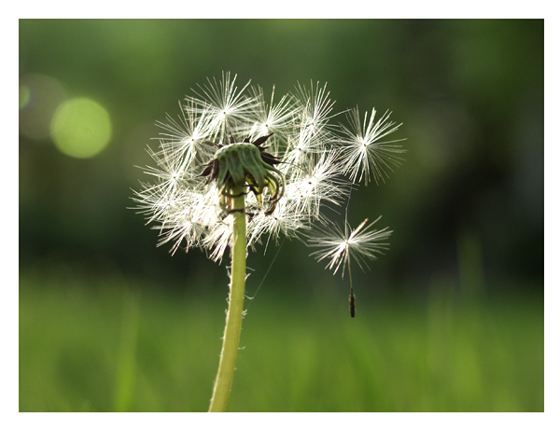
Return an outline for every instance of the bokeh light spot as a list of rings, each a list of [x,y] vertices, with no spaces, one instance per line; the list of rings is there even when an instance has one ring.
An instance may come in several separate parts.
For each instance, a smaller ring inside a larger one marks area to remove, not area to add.
[[[60,104],[67,99],[65,90],[61,82],[54,78],[43,74],[26,74],[20,78],[19,95],[19,127],[21,135],[34,140],[48,140],[50,133],[50,126],[53,114]]]
[[[104,108],[94,101],[86,98],[77,98],[65,102],[59,106],[54,115],[51,124],[51,135],[56,146],[64,153],[70,156],[78,158],[87,158],[92,157],[98,154],[106,147],[110,140],[111,136],[111,124],[109,114]]]
[[[27,86],[20,86],[19,95],[19,108],[21,109],[25,108],[28,104],[30,100],[31,91],[30,90]]]

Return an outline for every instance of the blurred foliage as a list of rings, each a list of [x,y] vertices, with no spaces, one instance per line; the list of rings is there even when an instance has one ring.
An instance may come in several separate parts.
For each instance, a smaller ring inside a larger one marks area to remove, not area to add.
[[[197,85],[225,70],[237,74],[240,86],[250,79],[269,95],[274,84],[279,95],[292,90],[297,82],[326,81],[339,112],[359,104],[361,110],[393,111],[392,120],[405,123],[398,132],[408,150],[406,161],[384,185],[361,187],[352,194],[349,215],[351,223],[383,215],[380,225],[392,228],[391,251],[354,279],[359,304],[357,322],[345,326],[346,284],[309,258],[309,249],[299,241],[285,241],[243,330],[248,350],[240,357],[231,410],[543,410],[543,345],[544,217],[544,21],[532,20],[20,20],[19,260],[20,264],[20,410],[205,410],[217,362],[223,317],[226,278],[225,265],[215,265],[197,250],[170,256],[165,248],[155,248],[157,235],[134,210],[130,195],[145,176],[137,166],[152,164],[144,146],[157,146],[155,121],[179,114],[178,102]],[[110,142],[95,157],[75,158],[61,152],[50,136],[51,122],[59,106],[72,99],[87,99],[100,106],[110,119]],[[248,293],[253,296],[278,250],[271,245],[265,254],[250,252]],[[142,288],[163,294],[149,303],[136,294]],[[531,294],[529,307],[514,298]],[[321,396],[322,390],[342,390],[331,396]],[[382,301],[394,303],[370,313]],[[335,316],[323,304],[336,304]],[[279,388],[281,396],[261,392]],[[261,370],[241,376],[255,365]],[[320,304],[307,312],[306,305]]]
[[[443,288],[434,286],[424,305],[385,300],[372,307],[358,306],[357,318],[351,319],[345,306],[304,291],[302,301],[293,301],[281,296],[261,296],[250,306],[245,321],[229,410],[234,411],[537,411],[544,411],[544,346],[542,298],[529,297],[492,300],[479,305],[459,303]],[[57,278],[26,274],[22,279],[20,298],[20,411],[207,411],[220,349],[225,299],[217,300],[188,294],[172,294],[136,287],[122,278],[98,284],[95,290],[80,285],[79,279],[67,276],[65,282]],[[280,280],[271,283],[280,287]]]

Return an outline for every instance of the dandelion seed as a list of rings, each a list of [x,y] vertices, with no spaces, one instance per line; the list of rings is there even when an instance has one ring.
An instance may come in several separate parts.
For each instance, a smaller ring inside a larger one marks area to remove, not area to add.
[[[329,116],[333,108],[335,102],[329,98],[330,94],[326,89],[326,83],[321,89],[318,82],[317,82],[315,88],[312,82],[309,89],[302,85],[298,84],[296,94],[296,99],[301,103],[302,107],[301,133],[306,136],[311,137],[317,136],[328,130],[328,122],[332,116]]]
[[[207,112],[209,123],[209,127],[214,135],[219,139],[223,140],[227,134],[231,134],[234,129],[240,127],[246,128],[248,120],[254,112],[260,105],[258,97],[252,96],[246,96],[244,92],[250,84],[250,80],[239,92],[235,84],[237,74],[232,79],[229,72],[222,74],[222,79],[218,82],[214,77],[213,81],[209,79],[207,85],[199,86],[199,92],[195,91],[198,97],[187,97],[194,107],[195,111],[201,110]]]
[[[330,228],[325,228],[323,231],[309,239],[309,245],[322,248],[312,254],[320,261],[326,259],[330,259],[327,268],[334,270],[333,274],[336,274],[342,264],[342,278],[347,266],[348,270],[350,284],[349,307],[351,317],[355,317],[355,294],[354,296],[351,268],[351,262],[352,258],[363,269],[366,260],[377,258],[376,254],[381,254],[383,250],[387,250],[389,244],[384,242],[393,232],[387,228],[379,230],[369,230],[381,217],[366,227],[367,217],[356,229],[352,230],[347,221],[343,232],[337,224]]]
[[[210,160],[217,148],[208,141],[211,136],[211,129],[208,114],[206,110],[198,110],[192,100],[188,100],[187,106],[179,104],[182,114],[177,120],[167,114],[167,123],[158,121],[157,120],[156,125],[166,132],[160,133],[161,154],[172,157],[178,162],[177,169],[180,171],[189,169],[193,163],[204,163]]]
[[[369,230],[382,217],[380,217],[366,227],[367,217],[354,231],[346,221],[344,231],[336,224],[324,229],[309,239],[309,246],[322,248],[310,254],[317,258],[319,262],[328,259],[330,260],[326,268],[333,270],[335,275],[342,265],[342,276],[344,276],[345,267],[353,260],[363,269],[366,260],[370,259],[375,260],[378,254],[382,254],[384,250],[388,249],[389,244],[383,241],[387,239],[393,232],[386,227],[380,230]]]
[[[289,238],[294,237],[298,237],[298,233],[310,228],[308,216],[291,208],[291,206],[282,199],[284,202],[279,203],[275,211],[268,215],[262,211],[250,219],[248,226],[248,245],[253,245],[261,240],[262,236],[268,234],[270,239],[278,240],[280,236],[285,236]]]
[[[253,122],[248,133],[249,137],[257,138],[268,134],[277,133],[282,134],[284,130],[291,134],[294,124],[295,116],[300,112],[301,107],[296,104],[293,95],[287,94],[283,96],[277,104],[274,104],[274,99],[275,89],[273,86],[270,104],[266,105],[264,101],[264,96],[262,88],[258,87],[256,88],[252,87],[253,97],[263,104],[260,107],[255,109],[254,117],[252,118]]]
[[[352,286],[351,288],[349,298],[349,303],[350,313],[351,317],[355,317],[355,297]]]
[[[342,199],[349,194],[349,183],[341,178],[341,167],[335,150],[322,155],[315,164],[312,158],[299,169],[293,172],[290,183],[286,189],[286,199],[294,205],[293,209],[298,212],[303,212],[318,219],[320,221],[324,221],[320,211],[321,207],[329,204],[339,206]]]
[[[400,145],[394,144],[403,140],[380,141],[386,136],[396,131],[402,124],[397,125],[389,120],[391,112],[387,112],[375,123],[375,109],[373,109],[368,123],[367,112],[364,118],[364,123],[362,127],[357,106],[348,115],[351,127],[342,126],[342,130],[345,136],[341,141],[343,145],[342,151],[344,159],[344,172],[349,175],[350,180],[354,182],[364,179],[366,184],[370,182],[372,175],[375,182],[384,181],[389,171],[393,171],[392,167],[401,165],[402,160],[398,155],[406,152]]]

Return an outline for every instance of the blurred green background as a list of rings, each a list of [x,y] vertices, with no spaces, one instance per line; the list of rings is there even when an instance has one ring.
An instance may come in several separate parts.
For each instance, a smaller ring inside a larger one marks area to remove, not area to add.
[[[327,82],[338,111],[359,105],[361,110],[393,110],[392,120],[405,123],[396,135],[406,139],[406,161],[384,185],[361,187],[352,194],[349,216],[351,224],[384,215],[379,224],[394,229],[389,252],[371,265],[371,271],[353,273],[358,315],[352,320],[348,313],[348,282],[332,275],[309,257],[310,249],[297,240],[249,254],[247,294],[253,296],[271,264],[270,272],[248,309],[229,409],[233,411],[544,411],[544,22],[540,20],[20,20],[19,263],[20,281],[19,334],[20,411],[207,411],[220,349],[228,282],[225,263],[217,266],[197,250],[169,255],[166,247],[156,248],[157,236],[132,209],[131,192],[145,176],[137,166],[152,165],[145,146],[157,147],[155,121],[179,114],[178,100],[208,78],[231,70],[242,87],[248,80],[263,87],[268,97],[273,84],[280,95],[293,90],[295,83]]]

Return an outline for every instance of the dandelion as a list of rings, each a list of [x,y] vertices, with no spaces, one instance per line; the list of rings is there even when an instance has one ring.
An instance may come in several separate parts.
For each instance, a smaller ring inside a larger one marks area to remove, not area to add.
[[[144,167],[144,171],[154,182],[142,183],[132,198],[147,221],[159,234],[158,246],[169,245],[171,254],[196,248],[205,251],[210,259],[220,263],[229,247],[231,260],[229,297],[222,351],[210,405],[210,411],[224,411],[229,397],[239,345],[245,289],[247,249],[286,237],[303,239],[318,224],[322,224],[324,233],[310,238],[310,245],[320,247],[314,254],[321,260],[329,259],[329,267],[336,273],[341,265],[350,271],[351,258],[361,267],[387,247],[383,241],[392,233],[386,229],[376,231],[364,222],[353,231],[346,222],[344,231],[330,223],[324,208],[336,212],[350,196],[352,186],[360,180],[381,179],[396,160],[394,154],[402,152],[401,147],[378,141],[399,127],[387,121],[388,114],[375,124],[372,117],[362,129],[357,109],[351,114],[349,127],[332,124],[334,103],[326,86],[311,82],[310,88],[298,84],[294,93],[275,98],[274,87],[268,103],[261,88],[247,83],[238,90],[236,74],[222,73],[221,79],[209,79],[179,103],[181,113],[175,118],[170,115],[155,124],[161,129],[158,150],[147,149],[156,165]]]

